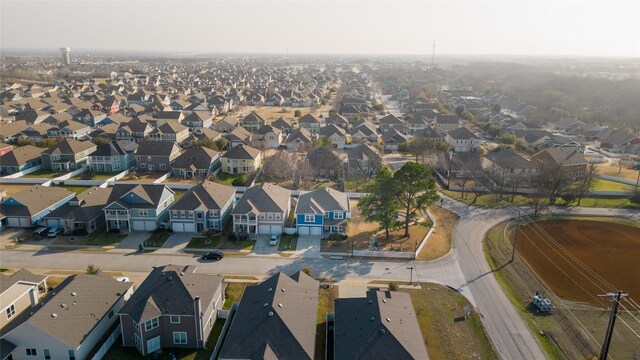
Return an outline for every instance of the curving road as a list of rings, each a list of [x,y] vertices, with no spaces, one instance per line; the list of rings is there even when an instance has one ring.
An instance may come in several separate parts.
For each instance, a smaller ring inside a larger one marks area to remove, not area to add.
[[[446,256],[437,260],[425,262],[401,261],[383,261],[356,259],[334,260],[321,258],[264,256],[230,256],[219,262],[202,262],[195,256],[186,254],[126,253],[78,251],[70,252],[52,252],[42,248],[27,246],[12,250],[2,250],[0,257],[0,266],[16,268],[23,267],[39,269],[68,269],[83,270],[91,263],[105,270],[118,271],[150,271],[154,265],[169,264],[198,265],[198,272],[217,274],[259,275],[270,274],[280,271],[293,272],[310,265],[317,276],[328,277],[339,280],[349,277],[359,277],[375,280],[405,280],[414,279],[445,284],[457,289],[469,299],[483,317],[485,327],[500,357],[504,359],[543,359],[545,355],[539,344],[505,294],[491,272],[482,248],[483,235],[492,227],[504,220],[515,216],[514,209],[478,209],[445,197],[444,206],[460,216],[460,220],[453,233],[453,250]],[[588,208],[552,209],[554,214],[623,216],[640,220],[640,211]]]

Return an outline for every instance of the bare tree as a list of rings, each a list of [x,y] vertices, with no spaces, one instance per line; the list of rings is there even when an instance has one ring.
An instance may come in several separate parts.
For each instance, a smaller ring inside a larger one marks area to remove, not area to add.
[[[506,185],[512,170],[513,169],[500,167],[494,164],[488,171],[488,177],[491,182],[493,186],[494,193],[496,197],[496,201],[502,200]]]
[[[548,199],[550,205],[554,205],[558,197],[569,188],[573,180],[566,172],[563,166],[552,164],[543,164],[539,169],[539,173],[534,178],[535,188],[537,189],[536,194],[544,196]]]
[[[515,173],[510,176],[508,180],[510,187],[511,199],[512,203],[515,199],[516,194],[520,187],[524,179],[523,175],[519,173]]]
[[[287,180],[288,174],[291,167],[294,155],[282,150],[277,152],[272,156],[266,159],[262,168],[261,176],[264,181],[272,181],[277,179],[282,180]]]
[[[577,192],[577,205],[579,206],[583,197],[587,196],[590,193],[594,186],[594,181],[595,177],[598,173],[597,163],[591,161],[588,165],[584,176],[578,184]]]

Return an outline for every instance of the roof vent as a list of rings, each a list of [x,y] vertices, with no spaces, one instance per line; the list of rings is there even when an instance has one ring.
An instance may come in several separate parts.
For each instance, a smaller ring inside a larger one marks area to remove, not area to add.
[[[274,314],[271,310],[268,314],[269,317],[272,317]]]
[[[274,289],[270,288],[269,287],[268,292],[270,292]]]
[[[52,313],[51,316],[52,318],[56,318],[59,316],[55,313]]]
[[[371,304],[372,302],[371,298],[369,301],[368,299],[368,303]]]
[[[61,306],[61,308],[65,308],[68,306],[66,304],[62,303]]]
[[[169,275],[168,280],[171,281],[173,280],[171,275],[170,277]]]
[[[283,307],[282,303],[278,303],[278,307],[282,308]]]
[[[184,273],[182,272],[180,272],[180,276],[184,276]]]
[[[264,303],[263,307],[267,307],[269,304],[268,303]]]
[[[390,322],[390,318],[387,317],[386,320],[388,322]]]
[[[382,334],[385,334],[386,333],[385,329],[381,329],[378,331]]]
[[[71,292],[71,296],[75,296],[78,294],[75,292]]]
[[[387,303],[386,299],[381,300],[384,302],[382,303]]]
[[[285,292],[285,289],[283,288],[280,290],[283,292]]]
[[[370,319],[370,321],[374,321],[375,319],[376,318],[372,316]]]

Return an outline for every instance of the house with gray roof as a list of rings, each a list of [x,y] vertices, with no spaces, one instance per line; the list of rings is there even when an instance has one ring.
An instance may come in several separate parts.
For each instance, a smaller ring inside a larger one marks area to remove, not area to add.
[[[112,191],[103,210],[105,214],[107,229],[117,229],[137,231],[152,231],[165,225],[169,218],[168,208],[174,203],[174,192],[169,188],[161,184],[123,184],[117,183],[112,186]]]
[[[160,141],[144,141],[139,143],[136,153],[137,171],[161,171],[166,172],[171,170],[171,164],[180,154],[181,149],[176,142]]]
[[[173,175],[187,179],[188,178],[195,178],[199,177],[206,178],[210,175],[216,173],[221,166],[220,154],[216,151],[202,146],[197,146],[188,149],[177,157],[172,164]]]
[[[351,130],[351,138],[352,144],[358,143],[369,142],[378,143],[378,132],[374,124],[368,121],[361,121],[361,122],[353,124],[353,128]]]
[[[5,221],[9,227],[31,227],[40,224],[43,217],[60,207],[75,197],[75,193],[69,191],[64,188],[58,187],[49,187],[37,185],[8,197],[0,204],[0,213],[6,217]]]
[[[316,317],[318,305],[318,281],[299,271],[290,277],[281,272],[264,281],[258,285],[247,286],[240,302],[233,305],[230,316],[231,324],[226,334],[220,337],[224,339],[219,355],[219,360],[244,359],[294,359],[299,360],[314,359],[316,334]]]
[[[233,231],[237,234],[262,235],[280,234],[282,233],[291,208],[291,191],[273,184],[265,183],[261,185],[247,188],[240,199],[237,203],[232,211],[233,221]]]
[[[18,147],[5,153],[0,156],[0,174],[12,174],[26,170],[27,170],[36,166],[41,165],[41,154],[44,149],[29,145]]]
[[[394,129],[402,133],[405,133],[406,124],[404,120],[400,119],[394,115],[390,114],[383,117],[378,120],[379,124],[380,131],[383,135],[392,129]]]
[[[299,128],[303,128],[310,132],[311,134],[316,135],[318,134],[323,124],[315,116],[310,113],[308,113],[298,119]]]
[[[178,200],[173,205],[170,211],[170,217],[171,227],[174,232],[188,232],[199,233],[206,230],[210,230],[216,232],[220,232],[224,227],[229,218],[234,205],[236,192],[235,188],[212,182],[206,181],[191,188]]]
[[[263,118],[258,114],[254,111],[251,112],[251,113],[243,118],[241,123],[243,128],[250,132],[254,132],[258,129],[266,124],[266,122],[264,118]]]
[[[46,170],[59,171],[71,171],[79,168],[88,163],[89,155],[96,150],[97,146],[90,141],[80,141],[72,139],[64,139],[64,140],[55,144],[41,153],[42,168]]]
[[[478,136],[465,127],[459,127],[459,128],[446,132],[446,142],[453,148],[454,152],[474,152],[480,149],[481,140]]]
[[[559,147],[557,148],[553,148],[545,149],[535,154],[530,157],[530,162],[540,169],[546,166],[562,168],[565,173],[565,176],[573,178],[579,178],[584,176],[587,170],[588,162],[576,147]]]
[[[92,171],[97,172],[109,172],[124,171],[136,165],[135,157],[135,153],[138,146],[135,142],[130,142],[131,146],[124,146],[125,142],[112,141],[112,142],[99,146],[94,152],[90,154],[89,161],[89,165]]]
[[[242,127],[237,127],[228,132],[223,135],[228,141],[229,145],[228,146],[229,148],[233,148],[237,146],[246,145],[250,145],[253,137],[253,134],[244,128]]]
[[[444,134],[452,130],[457,129],[460,125],[460,119],[458,115],[453,114],[451,115],[437,114],[433,122],[432,126],[435,130],[440,132]]]
[[[303,128],[296,130],[289,134],[285,142],[288,149],[296,150],[298,151],[307,149],[312,146],[313,142],[313,135],[307,130]]]
[[[111,277],[101,273],[94,275],[72,275],[56,287],[55,291],[50,293],[32,313],[25,313],[9,325],[3,332],[3,339],[13,345],[12,355],[14,359],[73,359],[82,360],[87,359],[94,349],[112,329],[118,319],[116,315],[133,293],[133,283],[117,281]]]
[[[344,149],[348,141],[346,130],[334,124],[330,124],[321,128],[318,134],[319,138],[327,139],[333,148]]]
[[[311,170],[312,174],[319,177],[330,178],[341,176],[344,170],[344,164],[346,161],[346,154],[342,153],[338,153],[332,149],[328,147],[321,146],[308,151],[305,159]]]
[[[289,134],[292,131],[293,127],[293,123],[289,120],[282,117],[280,117],[273,122],[272,121],[270,125],[279,129],[285,134]]]
[[[507,178],[517,176],[526,181],[530,180],[531,177],[537,174],[538,170],[536,166],[526,159],[511,150],[501,150],[488,153],[482,160],[482,166],[486,171],[496,173],[505,174]]]
[[[253,134],[253,138],[252,143],[254,147],[259,148],[267,149],[268,148],[278,148],[284,139],[284,135],[282,130],[272,125],[265,125],[257,129]]]
[[[391,128],[382,135],[382,139],[384,146],[385,150],[398,150],[399,146],[404,143],[408,143],[409,140],[407,136],[395,128]]]
[[[408,360],[429,359],[422,334],[409,293],[390,291],[381,291],[372,289],[367,291],[366,297],[358,298],[341,298],[335,300],[333,349],[326,349],[333,352],[333,359],[387,359]]]
[[[350,177],[364,176],[368,180],[378,173],[382,165],[382,157],[378,149],[367,143],[363,143],[347,150],[347,172]]]
[[[36,275],[25,269],[21,269],[10,275],[6,275],[0,272],[0,297],[3,301],[0,305],[0,329],[2,329],[12,321],[16,319],[24,312],[37,306],[41,295],[47,292],[47,275]]]
[[[262,164],[262,159],[263,155],[261,151],[247,145],[240,145],[230,149],[221,157],[222,167],[222,172],[233,174],[245,174],[253,172],[259,169]]]
[[[417,138],[423,138],[430,139],[435,142],[442,143],[446,142],[445,141],[445,136],[440,133],[434,129],[430,127],[426,127],[426,128],[418,130],[417,131],[413,133],[414,137],[414,139]]]
[[[162,348],[205,348],[210,333],[217,316],[217,310],[221,309],[224,302],[224,287],[221,277],[207,274],[195,273],[196,268],[192,266],[165,265],[155,268],[140,285],[124,306],[117,313],[120,319],[123,347],[135,347],[143,357]]]
[[[345,193],[326,187],[320,189],[305,193],[300,195],[295,209],[296,223],[297,231],[299,235],[314,235],[325,236],[334,233],[346,233],[347,221],[351,216],[349,199]]]
[[[103,209],[106,205],[114,187],[92,187],[76,196],[66,203],[43,217],[42,220],[44,226],[63,229],[65,234],[77,234],[81,235],[90,233],[105,225],[105,217]]]

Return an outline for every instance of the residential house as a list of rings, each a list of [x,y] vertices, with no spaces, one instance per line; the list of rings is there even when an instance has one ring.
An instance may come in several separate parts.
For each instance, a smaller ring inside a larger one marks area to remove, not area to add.
[[[242,127],[246,129],[246,130],[250,132],[254,132],[265,125],[266,121],[258,114],[254,111],[252,111],[249,115],[245,116],[242,120]]]
[[[332,114],[325,118],[325,123],[327,126],[333,124],[345,130],[345,131],[349,131],[350,129],[350,124],[349,120],[345,117],[341,115],[337,114]]]
[[[179,123],[175,122],[166,122],[166,123],[159,125],[156,129],[152,130],[149,134],[150,139],[158,141],[162,141],[175,142],[181,144],[186,140],[189,135],[189,128]]]
[[[504,178],[505,183],[512,183],[514,178],[518,177],[522,184],[529,183],[531,177],[537,174],[537,167],[529,161],[511,150],[492,151],[482,159],[482,166],[487,172],[499,175],[500,178]]]
[[[392,129],[394,129],[401,133],[405,132],[406,125],[405,121],[396,117],[395,115],[390,114],[379,119],[379,124],[380,132],[384,135]]]
[[[443,134],[456,129],[460,127],[460,121],[459,116],[454,114],[450,115],[437,114],[433,123],[432,126],[436,131],[443,133]]]
[[[55,144],[41,153],[42,168],[46,170],[59,171],[71,171],[79,168],[87,164],[90,154],[96,150],[97,146],[93,143],[89,141],[83,141],[83,142],[72,139],[66,139]]]
[[[368,179],[378,173],[382,165],[382,157],[379,150],[367,143],[356,146],[346,151],[347,155],[347,172],[350,177],[358,177],[363,176]]]
[[[535,130],[514,130],[510,131],[515,135],[517,141],[527,146],[536,148],[541,147],[551,142],[554,135],[544,130],[533,129]]]
[[[451,152],[447,153],[442,152],[438,154],[438,159],[436,165],[436,171],[446,179],[447,183],[456,180],[468,181],[483,178],[485,174],[482,164],[482,160],[479,152],[469,152],[455,153]]]
[[[258,186],[247,188],[240,199],[237,203],[232,211],[233,221],[233,231],[237,234],[262,235],[278,234],[282,233],[291,208],[291,191],[287,189],[267,183]]]
[[[109,115],[113,114],[119,111],[120,107],[119,101],[114,97],[110,96],[106,98],[100,103],[100,109]]]
[[[578,119],[569,117],[569,118],[562,117],[560,120],[551,123],[552,129],[558,131],[568,134],[577,134],[581,133],[588,128],[586,124]]]
[[[238,127],[239,123],[239,119],[235,116],[225,116],[225,117],[212,125],[212,129],[218,132],[222,133],[226,133],[230,132],[237,127]]]
[[[286,140],[286,145],[288,149],[299,151],[305,150],[311,147],[313,143],[313,135],[307,130],[303,128],[296,130],[289,134]]]
[[[242,145],[250,145],[253,137],[253,134],[244,128],[242,127],[237,127],[230,132],[223,135],[228,141],[228,147],[233,148]]]
[[[0,307],[0,330],[17,318],[27,310],[35,308],[39,303],[40,297],[47,292],[47,275],[36,275],[25,269],[21,269],[10,275],[6,275],[0,272],[0,296],[2,300]]]
[[[181,111],[160,111],[154,115],[155,123],[159,126],[166,123],[178,123],[183,119],[184,115]]]
[[[270,123],[270,125],[281,130],[285,135],[291,133],[293,129],[293,123],[289,120],[282,117],[281,117]]]
[[[198,129],[209,128],[212,124],[212,116],[208,112],[202,111],[192,111],[181,120],[181,124],[191,129]]]
[[[31,227],[37,225],[43,217],[72,199],[76,194],[59,187],[49,187],[37,185],[8,197],[0,203],[0,213],[5,216],[7,225],[11,227]]]
[[[478,136],[465,127],[460,127],[458,128],[447,132],[446,137],[446,142],[453,148],[454,152],[475,152],[480,148],[481,140]]]
[[[112,142],[99,146],[94,152],[90,154],[89,163],[91,170],[95,172],[111,172],[124,171],[136,165],[135,154],[138,144],[131,142],[132,146],[125,146],[123,142],[112,141]]]
[[[420,130],[418,130],[412,135],[414,135],[414,139],[423,138],[430,139],[435,142],[440,143],[444,143],[446,140],[445,136],[443,135],[439,132],[430,127],[425,128]]]
[[[257,148],[278,148],[284,139],[284,135],[282,130],[278,128],[271,125],[265,125],[257,129],[253,134],[253,146]]]
[[[47,136],[50,138],[59,138],[57,137],[68,138],[77,140],[84,139],[92,131],[90,126],[76,121],[71,120],[69,121],[64,121],[50,127],[47,132]]]
[[[347,137],[346,130],[334,124],[332,124],[321,128],[318,134],[321,138],[327,139],[333,148],[344,149],[349,139]]]
[[[126,347],[134,347],[144,356],[151,354],[163,348],[187,348],[202,349],[207,346],[207,340],[217,318],[217,311],[222,308],[224,301],[224,287],[221,277],[207,274],[195,273],[195,266],[164,265],[153,269],[118,313],[122,335],[122,345]]]
[[[101,227],[105,224],[105,218],[103,210],[107,203],[114,188],[108,186],[106,187],[93,187],[77,195],[66,203],[44,216],[41,220],[44,226],[62,229],[65,234],[88,234]]]
[[[303,128],[310,132],[313,135],[317,135],[319,132],[322,125],[320,121],[314,116],[310,113],[307,114],[299,118],[298,121],[299,128]]]
[[[316,314],[318,310],[318,282],[299,270],[290,277],[281,272],[264,281],[258,285],[250,285],[245,288],[241,301],[233,305],[230,315],[231,324],[226,334],[220,337],[224,340],[219,356],[219,360],[244,359],[285,359],[310,360],[315,358],[316,324]]]
[[[404,360],[425,359],[429,358],[423,337],[409,293],[371,289],[366,292],[366,297],[356,298],[343,298],[335,299],[335,313],[328,316],[334,320],[333,343],[333,348],[326,351],[333,351],[333,359],[393,359]]]
[[[171,170],[171,164],[180,154],[181,149],[175,142],[155,141],[142,141],[139,145],[136,151],[137,170],[142,171],[167,171]]]
[[[363,121],[353,125],[351,132],[351,140],[352,144],[368,142],[378,143],[378,133],[376,128],[374,124],[368,121]]]
[[[205,181],[191,188],[179,199],[174,204],[171,209],[170,215],[171,227],[174,232],[188,232],[199,233],[206,230],[218,232],[222,231],[229,218],[235,202],[235,188],[212,182],[205,180]]]
[[[221,158],[222,164],[222,171],[231,174],[244,174],[251,173],[259,169],[262,164],[262,159],[263,155],[261,151],[252,147],[245,145],[241,145],[232,148],[225,153]]]
[[[42,150],[44,149],[29,145],[18,147],[11,151],[7,152],[0,156],[0,174],[12,174],[26,170],[42,164],[41,156]]]
[[[88,359],[95,347],[100,344],[113,328],[117,320],[117,314],[133,292],[133,283],[118,281],[107,275],[101,273],[94,275],[72,275],[59,284],[41,303],[32,314],[24,314],[10,324],[3,334],[3,340],[12,345],[11,359],[60,359],[81,360]]]
[[[588,162],[576,147],[559,147],[557,148],[549,148],[541,151],[535,154],[530,157],[530,162],[536,165],[539,169],[545,166],[557,167],[561,167],[565,173],[565,176],[572,178],[579,178],[585,175],[587,170]]]
[[[406,120],[406,129],[408,134],[415,134],[428,128],[430,128],[432,121],[422,116],[415,115]]]
[[[142,141],[149,136],[149,134],[153,131],[153,127],[147,122],[142,120],[135,118],[127,123],[120,124],[118,129],[116,132],[116,140],[128,140],[138,142]]]
[[[318,147],[307,152],[306,159],[313,175],[324,178],[334,178],[343,175],[344,169],[344,163],[346,160],[346,154],[339,154],[330,148],[326,147]]]
[[[202,146],[196,146],[188,149],[176,158],[172,164],[172,169],[174,176],[179,176],[185,178],[193,178],[202,177],[206,178],[217,171],[221,166],[220,154],[216,151]]]
[[[382,139],[384,146],[385,150],[390,150],[394,151],[395,150],[397,151],[400,145],[406,143],[409,141],[408,137],[395,128],[391,128],[382,135]]]
[[[295,210],[297,234],[302,235],[315,235],[326,236],[332,233],[345,233],[347,226],[347,219],[351,217],[349,199],[345,193],[326,187],[317,190],[301,194],[298,199]]]
[[[627,148],[630,148],[636,145],[640,145],[640,137],[637,135],[626,131],[622,131],[610,128],[607,128],[598,134],[598,139],[595,145],[609,152],[616,153],[625,153]]]
[[[119,229],[137,231],[152,231],[164,226],[169,221],[169,215],[168,208],[174,203],[174,192],[169,188],[161,184],[125,184],[115,183],[104,208],[107,230],[112,229]]]

